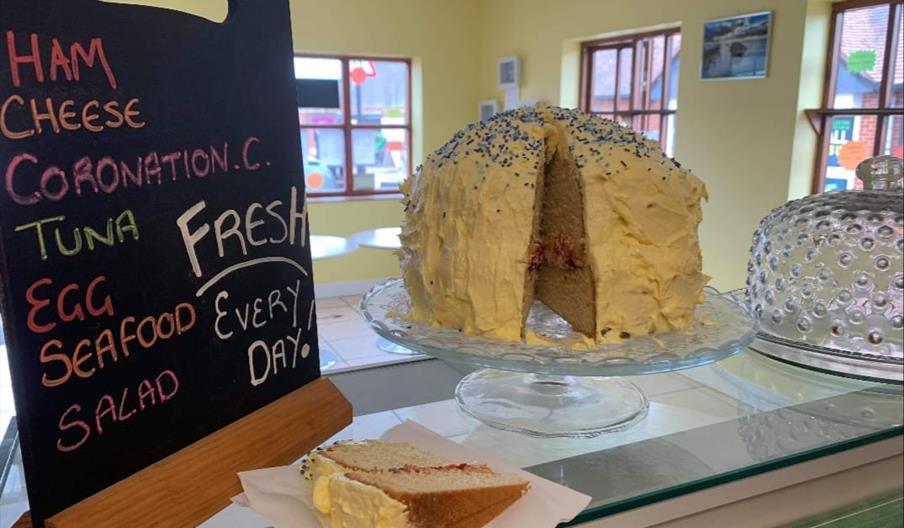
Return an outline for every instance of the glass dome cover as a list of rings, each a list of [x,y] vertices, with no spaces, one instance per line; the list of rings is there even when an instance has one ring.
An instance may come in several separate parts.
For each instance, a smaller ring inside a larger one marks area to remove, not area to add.
[[[763,219],[754,234],[748,268],[747,291],[751,308],[760,326],[761,336],[812,347],[831,354],[854,355],[861,359],[904,365],[902,305],[904,301],[904,198],[901,188],[902,161],[889,155],[863,161],[856,172],[869,190],[832,192],[791,201],[773,211]]]

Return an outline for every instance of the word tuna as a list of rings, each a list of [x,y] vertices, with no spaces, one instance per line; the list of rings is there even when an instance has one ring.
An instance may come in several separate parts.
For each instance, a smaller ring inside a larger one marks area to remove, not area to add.
[[[139,241],[139,232],[134,215],[130,210],[125,210],[116,217],[107,219],[104,230],[98,230],[90,226],[76,227],[72,228],[71,246],[69,241],[64,243],[63,229],[59,226],[51,226],[52,238],[55,242],[54,246],[59,254],[65,256],[73,256],[79,254],[85,246],[90,251],[94,251],[98,245],[112,247],[116,244],[123,244],[126,240],[126,234],[130,235],[133,241]],[[33,229],[41,260],[48,260],[48,245],[46,241],[45,225],[59,224],[65,221],[67,217],[60,215],[17,226],[13,230],[17,233]]]

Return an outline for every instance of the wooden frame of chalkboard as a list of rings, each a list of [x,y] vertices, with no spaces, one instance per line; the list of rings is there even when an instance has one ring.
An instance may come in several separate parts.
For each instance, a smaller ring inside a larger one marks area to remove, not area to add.
[[[242,490],[235,473],[245,469],[286,464],[308,451],[351,422],[351,406],[328,379],[320,379],[298,390],[128,478],[47,519],[48,528],[148,526],[195,526],[227,505],[230,498]],[[24,518],[15,528],[31,527],[30,519]],[[265,444],[268,449],[255,449]],[[298,432],[287,436],[286,431]]]
[[[239,487],[236,471],[291,462],[351,422],[351,406],[329,380],[320,377],[316,313],[296,105],[289,0],[229,1],[229,16],[222,24],[167,9],[87,0],[3,0],[0,4],[0,278],[0,298],[32,518],[37,527],[179,525],[194,524],[224,506]]]
[[[242,491],[236,473],[246,469],[285,465],[323,442],[352,421],[352,407],[329,380],[321,378],[157,463],[61,512],[47,520],[48,528],[151,526],[195,526],[227,505],[231,497]]]

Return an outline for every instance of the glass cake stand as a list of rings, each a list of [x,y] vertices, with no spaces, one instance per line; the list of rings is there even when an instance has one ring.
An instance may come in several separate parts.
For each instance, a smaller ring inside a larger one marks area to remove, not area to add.
[[[361,307],[365,318],[380,336],[405,347],[446,361],[484,367],[464,377],[456,388],[455,398],[463,411],[489,426],[540,437],[594,437],[606,432],[624,429],[643,419],[649,407],[647,398],[634,383],[618,377],[674,371],[709,364],[731,356],[750,344],[755,336],[754,322],[746,306],[708,287],[704,303],[698,307],[694,326],[686,331],[627,339],[619,343],[581,346],[569,324],[538,301],[533,305],[526,326],[547,342],[541,345],[505,341],[465,335],[454,329],[432,327],[407,320],[404,315],[410,311],[409,298],[401,279],[391,279],[374,287],[363,297]]]

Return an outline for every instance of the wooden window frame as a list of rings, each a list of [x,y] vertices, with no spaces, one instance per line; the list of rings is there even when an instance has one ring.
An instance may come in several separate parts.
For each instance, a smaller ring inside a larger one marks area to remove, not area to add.
[[[892,116],[901,115],[904,109],[890,106],[890,99],[892,95],[895,42],[899,42],[904,46],[904,40],[897,38],[901,28],[901,22],[904,15],[904,0],[849,0],[833,4],[829,31],[830,39],[826,56],[822,108],[805,111],[809,121],[818,136],[818,149],[815,161],[811,189],[811,193],[816,194],[824,192],[831,127],[826,125],[836,116],[864,116],[877,118],[876,130],[872,152],[874,156],[880,154],[887,131],[887,127]],[[862,108],[838,109],[834,108],[836,74],[840,52],[844,12],[848,10],[876,6],[888,4],[889,8],[883,61],[883,69],[879,92],[879,101],[876,108]]]
[[[659,142],[664,151],[668,142],[668,116],[674,116],[678,110],[668,108],[668,88],[672,75],[678,72],[671,72],[671,36],[682,34],[679,27],[584,42],[581,47],[581,76],[579,100],[581,110],[592,114],[626,118],[625,121],[630,121],[633,128],[640,131],[646,128],[646,118],[651,115],[659,115]],[[593,54],[603,50],[614,50],[616,54],[613,107],[611,112],[593,112],[591,104],[593,76]],[[663,71],[660,110],[649,110],[652,70],[649,66],[652,61],[652,46],[645,46],[643,62],[646,66],[643,72],[640,71],[639,50],[642,41],[654,38],[660,36],[664,37]],[[624,49],[632,49],[632,73],[631,94],[628,110],[618,110],[622,53]],[[646,75],[645,89],[641,91],[640,82],[641,73]]]
[[[413,136],[412,129],[412,61],[408,58],[384,57],[353,55],[337,55],[302,53],[296,53],[295,57],[306,58],[340,60],[342,72],[342,106],[343,122],[339,124],[298,125],[300,130],[311,129],[339,129],[343,130],[344,146],[344,166],[343,173],[345,185],[345,190],[322,192],[307,190],[309,197],[354,197],[399,194],[399,189],[380,190],[374,189],[354,189],[354,170],[352,148],[352,135],[354,130],[379,129],[404,129],[407,133],[407,173],[411,175],[413,166],[412,153]],[[349,74],[349,61],[363,61],[396,62],[405,63],[407,67],[406,106],[406,124],[351,124],[351,82]],[[307,153],[302,153],[303,159]]]

